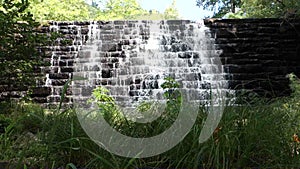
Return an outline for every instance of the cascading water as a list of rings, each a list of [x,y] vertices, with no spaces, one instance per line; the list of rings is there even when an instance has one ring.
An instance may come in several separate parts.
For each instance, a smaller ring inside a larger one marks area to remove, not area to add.
[[[104,23],[94,22],[90,24],[87,43],[82,46],[75,61],[73,77],[78,76],[83,77],[87,80],[73,82],[73,100],[80,123],[85,131],[97,144],[111,152],[126,157],[149,157],[167,151],[181,141],[187,134],[194,124],[198,113],[199,104],[208,105],[209,112],[205,121],[199,137],[199,142],[204,142],[211,136],[219,123],[223,112],[225,95],[228,90],[222,65],[219,56],[220,52],[214,48],[214,42],[209,33],[202,23],[195,23],[187,21],[178,21],[182,23],[171,24],[175,21],[116,21]],[[170,77],[179,83],[183,101],[177,117],[172,126],[159,135],[147,138],[134,138],[121,134],[110,126],[102,116],[97,117],[100,108],[95,104],[89,104],[88,101],[92,94],[92,90],[99,86],[103,86],[108,89],[118,105],[125,111],[121,111],[128,119],[140,123],[148,123],[158,118],[163,111],[165,100],[163,96],[164,91],[161,85],[166,81],[165,77]],[[148,101],[158,103],[153,113],[149,114],[144,112],[135,111],[136,107],[143,101]]]
[[[63,36],[67,32],[71,32],[75,34],[72,37],[64,36],[57,38],[53,45],[48,46],[49,50],[51,50],[50,65],[51,66],[42,68],[42,69],[46,74],[45,87],[50,87],[51,89],[50,96],[47,97],[47,104],[51,106],[52,102],[54,105],[56,107],[55,103],[59,103],[61,98],[62,92],[62,86],[67,82],[68,78],[72,78],[72,72],[74,60],[77,57],[78,53],[81,49],[82,45],[85,40],[81,33],[81,27],[75,24],[75,22],[71,22],[64,26],[63,30],[61,25],[57,22],[53,22],[49,27],[49,32],[55,32],[62,33]],[[61,44],[70,39],[71,44],[65,45]],[[72,99],[69,99],[69,104],[72,105]]]
[[[110,90],[110,95],[113,96],[118,104],[123,107],[136,107],[141,101],[148,100],[164,100],[161,85],[164,81],[164,77],[173,77],[180,85],[186,100],[210,104],[210,98],[214,95],[223,94],[228,92],[227,83],[219,57],[220,52],[214,48],[213,40],[209,35],[208,29],[204,27],[202,23],[188,23],[183,25],[177,29],[172,28],[164,21],[128,21],[131,27],[124,26],[123,29],[112,28],[108,30],[100,28],[100,24],[96,22],[92,22],[89,26],[89,30],[87,43],[83,45],[75,61],[75,69],[73,75],[86,78],[86,80],[73,82],[73,99],[77,102],[86,102],[91,96],[92,90],[98,86],[103,86]],[[110,35],[114,32],[114,36]],[[218,102],[218,100],[213,101]]]

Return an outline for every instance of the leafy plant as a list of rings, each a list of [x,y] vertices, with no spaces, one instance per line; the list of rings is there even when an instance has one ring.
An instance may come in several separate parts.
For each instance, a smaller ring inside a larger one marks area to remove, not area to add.
[[[109,95],[109,90],[104,87],[100,86],[96,88],[95,88],[92,93],[92,98],[87,101],[90,103],[96,103],[99,109],[98,113],[99,112],[109,124],[116,127],[121,125],[124,122],[128,123],[128,122],[122,113],[119,109],[115,102],[115,101],[112,96]]]
[[[0,8],[0,70],[1,68],[0,77],[0,83],[3,88],[2,91],[8,92],[8,100],[12,95],[11,91],[26,91],[31,87],[36,85],[36,81],[41,77],[40,68],[38,67],[48,65],[48,63],[43,60],[43,53],[37,49],[47,44],[51,43],[53,37],[42,34],[38,32],[39,23],[35,21],[30,13],[25,12],[29,5],[28,0],[17,1],[11,0],[4,0],[0,2],[1,7]]]
[[[180,109],[181,104],[182,100],[182,97],[180,91],[178,90],[179,86],[180,86],[178,82],[177,82],[171,77],[167,77],[164,79],[165,81],[161,86],[165,91],[163,95],[167,100],[167,108],[166,108],[168,112],[171,112],[178,113],[178,112]]]
[[[293,73],[292,73],[288,75],[290,82],[290,87],[292,91],[292,96],[296,97],[299,96],[300,96],[300,79]]]

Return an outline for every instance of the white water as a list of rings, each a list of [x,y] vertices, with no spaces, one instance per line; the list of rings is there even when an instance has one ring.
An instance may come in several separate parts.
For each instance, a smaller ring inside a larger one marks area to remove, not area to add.
[[[212,95],[218,95],[230,92],[227,88],[227,83],[221,62],[219,58],[220,51],[216,50],[214,46],[214,40],[207,34],[208,30],[203,23],[191,23],[185,25],[185,30],[170,31],[169,26],[158,21],[151,21],[145,24],[141,22],[137,23],[135,28],[131,29],[129,35],[122,36],[122,32],[119,33],[124,40],[129,40],[130,45],[122,45],[123,57],[117,57],[118,62],[112,64],[111,73],[110,77],[104,79],[102,70],[108,69],[106,63],[101,63],[101,59],[107,62],[115,58],[109,55],[103,57],[103,53],[107,52],[103,48],[104,41],[101,40],[101,30],[98,24],[92,21],[89,27],[88,40],[79,52],[76,64],[74,75],[88,78],[84,81],[74,83],[75,88],[79,88],[77,94],[72,96],[80,99],[87,100],[90,96],[83,94],[83,90],[87,89],[90,91],[100,85],[104,86],[110,90],[110,94],[114,97],[119,105],[126,107],[134,107],[144,100],[148,101],[153,100],[164,100],[163,95],[164,90],[160,87],[163,82],[165,77],[173,77],[180,85],[186,97],[187,101],[193,101],[203,103],[209,103]],[[141,31],[150,30],[149,39],[142,39]],[[189,58],[181,58],[180,55],[185,55],[190,52]],[[181,47],[180,51],[172,48],[176,45]],[[182,43],[186,45],[188,49],[182,49]],[[115,39],[113,43],[118,43],[121,39]],[[108,84],[100,84],[106,80]],[[88,52],[91,57],[85,57]],[[218,100],[213,101],[218,103]]]

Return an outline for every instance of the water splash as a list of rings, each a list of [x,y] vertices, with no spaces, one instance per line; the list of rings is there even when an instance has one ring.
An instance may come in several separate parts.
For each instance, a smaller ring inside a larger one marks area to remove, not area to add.
[[[188,100],[210,105],[212,96],[220,92],[224,93],[228,92],[225,76],[222,65],[219,58],[220,51],[215,49],[213,40],[209,34],[209,29],[205,27],[203,23],[199,22],[188,23],[177,29],[170,29],[170,25],[166,22],[162,21],[139,21],[130,23],[136,25],[130,28],[125,28],[121,31],[113,27],[109,30],[101,29],[99,23],[95,22],[91,22],[89,26],[88,40],[79,53],[76,62],[76,68],[74,74],[89,79],[84,82],[78,82],[74,86],[82,91],[77,95],[72,96],[82,100],[87,100],[91,95],[92,89],[98,86],[104,86],[110,90],[110,93],[121,107],[135,107],[143,101],[159,100],[164,101],[163,94],[164,90],[161,87],[165,77],[173,77],[180,85]],[[106,40],[107,37],[117,35],[120,38],[114,38]]]

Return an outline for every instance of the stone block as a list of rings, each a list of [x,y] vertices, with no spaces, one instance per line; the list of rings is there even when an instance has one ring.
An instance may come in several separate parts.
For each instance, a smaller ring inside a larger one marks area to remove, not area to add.
[[[116,20],[112,22],[116,25],[125,25],[126,23],[126,21],[122,20]]]
[[[74,60],[68,60],[65,62],[67,62],[66,66],[74,66]]]
[[[51,93],[51,88],[49,87],[40,87],[32,89],[32,93],[29,95],[32,97],[46,97],[50,95]]]
[[[35,97],[31,100],[33,100],[33,102],[43,104],[43,103],[47,103],[47,101],[48,101],[46,97]]]
[[[117,35],[113,34],[101,34],[101,38],[99,38],[103,41],[111,41],[116,40]]]
[[[112,57],[121,57],[121,53],[119,52],[109,52],[111,58]]]
[[[81,91],[82,89],[82,91],[81,95],[84,96],[91,96],[92,95],[93,87],[82,87]]]
[[[267,47],[269,48],[264,47],[260,47],[256,49],[256,53],[261,54],[274,54],[279,52],[279,50],[273,47]]]
[[[83,51],[79,51],[78,54],[78,58],[91,58],[91,51],[85,51],[87,50]]]
[[[100,71],[100,67],[98,65],[94,65],[93,67],[92,65],[91,71]]]
[[[70,77],[68,73],[50,73],[49,76],[50,79],[69,79]]]
[[[82,28],[81,30],[81,34],[85,35],[88,34],[89,30],[88,28]]]
[[[67,66],[67,64],[65,60],[60,60],[58,63],[59,66]]]
[[[102,74],[101,72],[102,76],[102,78],[111,78],[112,76],[112,71],[108,69],[103,69],[101,70]]]
[[[101,29],[106,30],[110,30],[114,29],[114,25],[112,24],[106,24],[102,25]]]
[[[217,29],[216,32],[216,38],[233,38],[242,37],[242,34],[237,35],[237,31],[236,29],[228,28],[219,28],[221,29]]]
[[[61,101],[61,97],[59,96],[52,96],[48,97],[48,102],[51,103],[59,103]],[[66,102],[69,101],[68,98],[66,98],[62,101]]]
[[[74,68],[72,67],[61,67],[60,69],[62,73],[70,73],[74,72]]]
[[[59,79],[53,79],[52,81],[52,85],[55,86],[63,86],[65,83],[66,85],[66,83],[68,79],[63,79],[57,80]]]
[[[101,51],[108,52],[106,51],[111,52],[119,51],[120,50],[117,44],[115,43],[103,43],[102,46]]]

